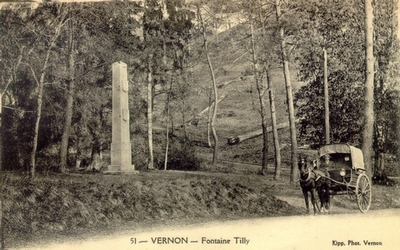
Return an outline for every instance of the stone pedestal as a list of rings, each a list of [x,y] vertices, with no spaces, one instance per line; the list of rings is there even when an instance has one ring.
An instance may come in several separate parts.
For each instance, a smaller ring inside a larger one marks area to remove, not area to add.
[[[107,171],[104,171],[105,174],[131,174],[138,173],[132,164],[131,149],[130,137],[129,120],[128,90],[127,65],[122,62],[117,62],[112,64],[112,132],[111,155],[111,165],[109,165]]]

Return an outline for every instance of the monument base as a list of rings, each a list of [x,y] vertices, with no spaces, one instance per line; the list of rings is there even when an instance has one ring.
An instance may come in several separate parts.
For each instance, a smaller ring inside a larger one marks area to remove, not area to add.
[[[123,166],[121,165],[109,165],[106,171],[103,171],[103,174],[116,174],[114,175],[123,174],[137,174],[140,172],[136,170],[135,171],[134,165]]]

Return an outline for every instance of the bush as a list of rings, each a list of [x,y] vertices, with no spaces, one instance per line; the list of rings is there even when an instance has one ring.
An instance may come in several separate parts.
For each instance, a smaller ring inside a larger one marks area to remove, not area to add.
[[[179,140],[171,142],[168,158],[168,169],[173,170],[180,170],[195,171],[200,169],[201,160],[197,157],[194,148],[195,148],[192,142],[185,140]],[[165,161],[163,160],[158,168],[163,169]]]
[[[147,169],[147,165],[148,149],[146,138],[145,138],[141,135],[134,134],[132,137],[131,141],[132,141],[131,145],[132,149],[132,161],[135,166],[135,169],[140,171],[143,170]]]

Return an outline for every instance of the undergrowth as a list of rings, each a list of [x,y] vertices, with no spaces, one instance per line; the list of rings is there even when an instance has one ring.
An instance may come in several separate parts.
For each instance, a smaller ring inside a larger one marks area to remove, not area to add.
[[[218,178],[181,177],[165,179],[134,176],[126,176],[122,177],[97,175],[77,176],[60,175],[56,178],[52,177],[38,179],[34,182],[19,179],[15,176],[6,174],[3,183],[3,216],[4,234],[6,241],[12,241],[21,237],[29,240],[40,234],[49,233],[67,234],[79,229],[106,227],[129,221],[139,222],[161,220],[216,217],[227,218],[232,215],[249,216],[255,215],[260,216],[288,215],[297,213],[295,209],[285,202],[277,199],[273,196],[268,194],[267,190],[254,190],[239,183],[234,183]]]

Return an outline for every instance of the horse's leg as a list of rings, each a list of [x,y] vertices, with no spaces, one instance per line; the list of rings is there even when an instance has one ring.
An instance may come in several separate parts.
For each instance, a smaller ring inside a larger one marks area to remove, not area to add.
[[[327,200],[325,206],[326,211],[329,215],[330,211],[330,197],[328,193],[327,195]]]
[[[311,213],[310,212],[309,206],[308,193],[307,189],[303,188],[305,189],[302,189],[304,198],[305,199],[306,209],[307,214]]]
[[[317,194],[319,198],[320,202],[320,211],[321,213],[325,213],[325,199],[324,192],[322,188],[324,187],[320,186],[317,189]]]
[[[319,195],[320,201],[321,211],[322,213],[326,213],[326,202],[324,201],[325,197],[323,196]]]
[[[324,203],[326,204],[324,204],[326,212],[329,213],[330,211],[330,199],[329,186],[326,182],[324,185]]]
[[[321,208],[322,212],[329,212],[329,198],[330,200],[329,193],[329,186],[325,183],[324,183],[320,185],[317,191],[318,192],[318,196],[320,200],[321,204]]]
[[[315,188],[313,188],[309,191],[311,191],[311,199],[313,206],[314,211],[314,215],[317,214],[318,211],[319,213],[320,209],[318,203],[316,201],[316,192]]]

